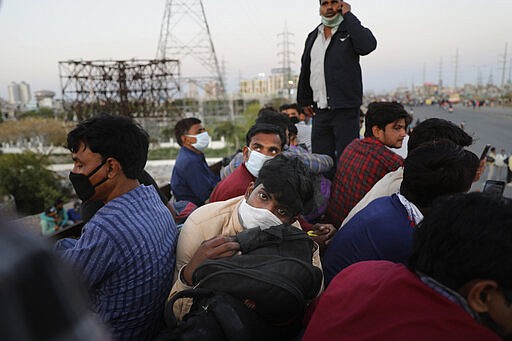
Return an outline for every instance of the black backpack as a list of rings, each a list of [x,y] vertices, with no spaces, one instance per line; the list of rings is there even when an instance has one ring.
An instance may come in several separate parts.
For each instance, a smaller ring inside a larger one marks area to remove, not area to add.
[[[322,281],[322,273],[320,269],[312,265],[312,259],[314,243],[305,232],[289,225],[280,225],[263,230],[257,229],[248,229],[235,236],[241,247],[242,255],[216,260],[208,260],[198,267],[193,274],[193,283],[196,287],[225,292],[230,294],[239,299],[256,312],[267,322],[276,326],[290,325],[302,320],[306,305],[306,301],[315,298],[319,291]]]
[[[212,307],[206,300],[221,294],[234,298],[225,301],[238,306],[231,311],[242,312],[239,318],[233,319],[243,321],[250,335],[266,334],[255,339],[285,340],[297,335],[301,328],[307,300],[315,298],[321,288],[322,278],[322,271],[311,264],[315,244],[304,231],[289,225],[281,225],[262,230],[256,228],[243,231],[235,236],[241,247],[242,255],[216,260],[208,260],[198,267],[193,274],[194,291],[201,290],[201,294],[183,293],[195,297],[193,305],[180,327],[184,324],[192,325],[191,317],[197,322],[198,314],[206,315],[204,305]],[[173,298],[166,307],[166,311],[172,311]],[[199,329],[190,327],[187,333],[197,333]],[[211,311],[208,320],[212,322],[215,312]],[[211,295],[208,299],[203,294],[210,291]],[[211,328],[213,340],[216,328]],[[222,326],[230,329],[235,330],[233,326]],[[227,336],[224,340],[236,340]],[[240,303],[246,310],[240,309]],[[231,331],[224,331],[225,336]],[[241,335],[236,331],[233,335]],[[184,338],[175,340],[188,340]]]

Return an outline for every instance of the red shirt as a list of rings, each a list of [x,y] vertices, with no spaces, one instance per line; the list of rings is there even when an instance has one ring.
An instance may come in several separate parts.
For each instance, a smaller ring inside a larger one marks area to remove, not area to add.
[[[489,341],[500,340],[498,335],[476,321],[463,308],[424,284],[417,276],[403,265],[385,261],[367,261],[357,263],[345,269],[336,276],[322,295],[304,334],[303,341],[311,341],[348,340],[352,341],[367,340],[391,341],[400,340],[428,341],[435,340],[462,340],[469,341],[484,340]]]
[[[218,201],[222,201],[230,199],[245,194],[246,190],[250,183],[255,181],[256,178],[248,171],[244,163],[243,162],[240,166],[235,169],[232,173],[217,184],[210,197],[209,200],[210,203]]]
[[[397,154],[390,150],[381,142],[377,138],[367,137],[361,140],[357,139],[351,142],[345,149],[340,157],[334,178],[332,182],[330,198],[326,213],[325,222],[332,223],[335,227],[339,227],[350,211],[378,181],[386,174],[397,169],[403,165],[403,159]]]

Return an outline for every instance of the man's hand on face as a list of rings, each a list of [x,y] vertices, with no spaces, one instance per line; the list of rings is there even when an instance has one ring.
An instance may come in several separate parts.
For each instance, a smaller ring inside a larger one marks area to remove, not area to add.
[[[307,117],[311,117],[315,116],[315,112],[314,112],[312,107],[310,106],[306,106],[308,107],[304,107],[303,110]]]
[[[341,12],[342,16],[351,11],[351,5],[343,1],[341,1],[342,10]]]
[[[218,259],[232,256],[238,253],[240,246],[238,242],[235,242],[233,237],[222,236],[217,236],[203,242],[197,250],[187,265],[182,270],[183,279],[187,285],[192,285],[192,276],[196,268],[208,259]]]

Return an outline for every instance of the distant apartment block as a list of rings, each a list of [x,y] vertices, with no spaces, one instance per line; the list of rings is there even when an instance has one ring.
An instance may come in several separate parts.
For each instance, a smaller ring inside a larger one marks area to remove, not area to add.
[[[30,85],[25,82],[18,83],[14,82],[10,82],[12,83],[7,86],[8,90],[8,102],[14,105],[18,105],[22,104],[25,105],[29,103],[31,99]]]
[[[273,69],[271,74],[267,76],[266,74],[260,74],[256,77],[251,79],[241,80],[239,85],[240,87],[240,95],[246,98],[269,97],[289,97],[295,94],[298,80],[298,75],[292,74],[286,70],[281,68],[277,69]]]

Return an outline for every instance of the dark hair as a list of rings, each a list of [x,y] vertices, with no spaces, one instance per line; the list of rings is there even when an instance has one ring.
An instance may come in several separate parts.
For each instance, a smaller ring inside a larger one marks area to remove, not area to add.
[[[271,134],[275,134],[279,136],[281,143],[281,149],[283,148],[286,142],[286,138],[283,131],[277,126],[275,125],[264,123],[259,123],[255,124],[251,127],[246,135],[246,145],[249,146],[250,144],[251,139],[256,135],[260,133]]]
[[[425,142],[434,141],[442,139],[447,139],[462,147],[470,146],[473,142],[473,138],[457,125],[447,120],[439,118],[430,118],[419,123],[412,131],[408,142],[408,150],[411,151],[420,145]]]
[[[288,139],[286,135],[286,131],[291,123],[290,119],[287,116],[277,112],[268,110],[265,110],[260,113],[255,122],[256,123],[263,123],[270,124],[278,126],[282,133],[285,138],[285,144]]]
[[[405,197],[419,207],[430,207],[433,200],[441,196],[463,192],[469,190],[476,173],[479,163],[478,157],[473,153],[462,148],[449,140],[441,140],[424,143],[410,152],[404,162],[404,173],[400,191]]]
[[[109,157],[116,159],[121,165],[124,175],[131,179],[136,179],[141,173],[146,163],[149,143],[149,137],[146,131],[138,124],[130,118],[125,116],[116,116],[108,114],[101,114],[80,123],[67,135],[67,144],[72,153],[76,153],[81,142],[92,151],[101,155],[103,160]]]
[[[279,111],[282,112],[285,110],[289,109],[290,108],[290,104],[283,104],[279,107]]]
[[[281,112],[285,110],[292,109],[298,110],[296,111],[299,112],[299,109],[297,104],[296,103],[292,103],[290,104],[284,104],[279,107],[279,111]]]
[[[460,194],[445,198],[436,202],[421,224],[415,229],[412,251],[409,261],[409,268],[413,271],[418,271],[427,275],[454,290],[458,290],[466,283],[474,279],[486,279],[495,280],[503,289],[512,290],[512,205],[510,201],[494,198],[484,193],[473,192],[468,194]]]
[[[192,126],[196,124],[200,124],[203,122],[200,120],[196,118],[192,117],[190,118],[186,118],[181,120],[177,122],[174,129],[175,133],[175,136],[178,144],[181,146],[183,145],[181,139],[182,136],[186,135]]]
[[[407,112],[401,104],[396,102],[373,102],[369,104],[368,109],[365,115],[365,137],[373,137],[372,127],[375,126],[379,127],[383,131],[387,125],[396,121],[400,119],[405,119],[406,125],[407,126],[411,123],[412,118]]]
[[[309,202],[313,195],[313,187],[312,176],[300,159],[287,157],[282,154],[280,154],[264,163],[255,182],[255,187],[262,184],[268,192],[272,194],[278,202],[286,206],[290,209],[292,215],[295,215],[309,208]]]

